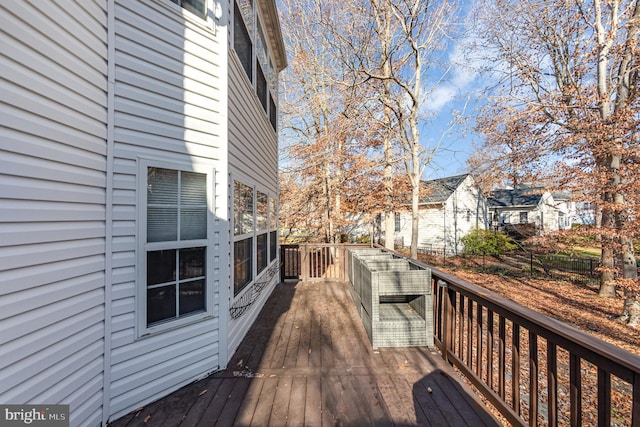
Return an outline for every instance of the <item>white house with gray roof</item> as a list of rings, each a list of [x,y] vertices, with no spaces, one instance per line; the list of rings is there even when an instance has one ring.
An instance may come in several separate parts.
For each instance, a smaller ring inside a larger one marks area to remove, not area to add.
[[[542,235],[565,228],[570,228],[572,221],[569,199],[556,201],[551,193],[539,187],[524,187],[515,189],[501,189],[492,191],[487,199],[492,227],[502,230],[512,230],[516,231],[520,228],[531,228],[529,234],[534,233],[538,235]]]
[[[430,250],[446,251],[447,254],[456,254],[462,252],[463,246],[460,239],[473,229],[485,229],[488,225],[487,209],[485,200],[470,174],[455,176],[425,181],[421,182],[424,195],[420,198],[418,247]],[[396,213],[396,223],[395,232],[396,242],[401,242],[403,246],[407,247],[411,245],[411,209],[409,205],[406,208]]]

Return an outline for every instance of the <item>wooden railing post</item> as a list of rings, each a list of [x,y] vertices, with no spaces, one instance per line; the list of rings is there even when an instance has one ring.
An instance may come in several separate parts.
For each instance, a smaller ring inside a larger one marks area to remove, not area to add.
[[[438,286],[443,289],[443,301],[444,307],[442,308],[443,318],[442,333],[443,355],[446,361],[453,363],[449,356],[453,349],[453,328],[455,327],[454,318],[454,314],[453,299],[452,295],[453,291],[448,288],[448,284],[442,280],[438,280]]]
[[[310,269],[308,255],[308,249],[309,249],[307,244],[300,244],[300,280],[307,280],[310,276]]]

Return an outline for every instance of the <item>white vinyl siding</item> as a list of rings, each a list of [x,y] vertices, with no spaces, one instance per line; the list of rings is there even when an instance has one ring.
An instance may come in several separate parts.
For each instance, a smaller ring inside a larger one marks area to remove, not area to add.
[[[227,204],[227,147],[226,32],[212,30],[209,22],[179,8],[167,0],[117,0],[115,8],[115,128],[113,257],[111,387],[109,391],[112,420],[215,370],[226,364],[226,345],[219,345],[227,314],[226,280],[228,275]],[[137,287],[145,285],[139,280],[136,253],[139,234],[138,209],[146,198],[138,192],[139,164],[147,160],[217,171],[213,176],[215,192],[211,201],[212,223],[207,235],[211,241],[206,256],[212,267],[207,272],[213,292],[211,296],[210,318],[141,338],[142,328],[138,330],[137,320],[142,314],[136,304]]]
[[[229,67],[228,71],[229,85],[229,167],[233,177],[245,184],[258,189],[271,197],[278,195],[278,156],[277,135],[251,81],[247,76],[236,54],[232,51],[234,43],[230,43]],[[229,347],[229,354],[233,353],[248,330],[255,320],[266,300],[277,282],[277,275],[271,275],[270,268],[276,260],[269,260],[267,268],[254,281],[259,282],[269,277],[267,285],[246,312],[239,317],[231,320],[228,331]],[[233,289],[230,289],[231,306],[242,300],[244,294],[251,291],[251,285],[249,285],[234,297]],[[258,64],[254,49],[253,65]],[[235,1],[230,1],[232,7]]]
[[[106,188],[107,58],[106,3],[79,1],[66,1],[63,6],[49,1],[2,2],[0,6],[0,109],[0,206],[0,347],[2,351],[0,366],[0,402],[70,404],[70,425],[99,425],[102,420],[102,387],[103,381]]]

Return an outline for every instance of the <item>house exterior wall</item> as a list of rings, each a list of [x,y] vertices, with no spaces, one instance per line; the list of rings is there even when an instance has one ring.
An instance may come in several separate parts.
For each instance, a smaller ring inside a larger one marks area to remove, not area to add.
[[[538,220],[543,234],[560,230],[559,211],[555,203],[551,194],[546,191],[541,198],[538,208]]]
[[[45,402],[49,404],[68,404],[72,407],[70,425],[100,425],[101,419],[104,356],[105,252],[106,239],[107,103],[107,31],[106,2],[69,1],[61,5],[43,1],[1,2],[0,14],[0,153],[0,403]]]
[[[237,176],[271,197],[277,197],[277,135],[237,61],[229,63],[229,2],[210,2],[222,4],[221,16],[210,12],[204,20],[168,0],[70,0],[64,3],[44,1],[3,2],[0,6],[0,110],[0,402],[32,404],[70,404],[70,425],[102,425],[223,367],[257,315],[276,282],[277,260],[258,279],[270,282],[245,315],[232,322],[229,305],[241,296],[233,297],[232,272],[232,182]],[[148,166],[206,174],[206,236],[197,241],[206,248],[206,308],[195,315],[149,326],[144,311],[147,299],[147,251],[159,251],[147,246]],[[264,28],[278,37],[279,29]],[[274,15],[272,2],[267,9]]]
[[[112,420],[226,365],[226,338],[220,330],[226,322],[227,311],[224,307],[227,296],[226,282],[229,251],[227,213],[228,188],[226,118],[227,102],[226,77],[227,31],[214,31],[211,21],[206,21],[168,1],[146,0],[135,1],[116,0],[115,7],[114,150],[113,177],[113,263],[112,304],[110,312],[110,361],[109,384],[107,390],[109,411]],[[139,301],[146,298],[145,277],[140,277],[141,266],[145,261],[141,244],[142,220],[138,215],[144,200],[144,191],[139,184],[147,170],[140,165],[148,161],[166,162],[170,168],[174,165],[198,166],[214,172],[213,199],[209,208],[213,218],[208,233],[207,259],[212,261],[206,275],[213,286],[207,302],[213,305],[213,317],[172,329],[146,334],[141,329]]]
[[[277,200],[278,194],[278,150],[277,135],[256,94],[254,84],[250,81],[235,52],[230,38],[228,71],[229,87],[229,160],[230,184],[237,180]],[[230,320],[228,327],[228,353],[233,354],[257,317],[262,307],[278,281],[277,261],[273,260],[261,274],[254,278],[252,282],[235,296],[233,288],[233,276],[229,280],[229,306],[233,308],[245,304],[248,295],[256,289],[261,291],[246,311],[236,318]],[[229,0],[229,8],[233,11],[234,0]],[[233,261],[233,246],[228,258]],[[232,212],[229,211],[229,221],[232,222]],[[256,12],[261,9],[256,4]],[[230,264],[229,271],[233,272]]]

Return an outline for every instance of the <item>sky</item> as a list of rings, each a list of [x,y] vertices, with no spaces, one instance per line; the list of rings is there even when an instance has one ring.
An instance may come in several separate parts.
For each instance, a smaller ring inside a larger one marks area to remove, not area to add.
[[[432,162],[428,165],[423,178],[431,179],[457,175],[469,172],[466,166],[466,161],[473,151],[472,142],[478,142],[482,139],[481,135],[474,133],[475,112],[480,103],[478,94],[483,88],[482,80],[476,71],[474,61],[465,56],[462,45],[469,41],[463,38],[457,42],[453,42],[448,52],[447,59],[451,65],[451,69],[446,80],[441,84],[428,96],[424,106],[425,110],[435,113],[431,120],[424,122],[421,128],[421,142],[426,148],[440,146]],[[451,111],[462,112],[466,120],[461,124],[451,129],[450,124],[454,118]],[[468,0],[465,5],[469,5]]]

